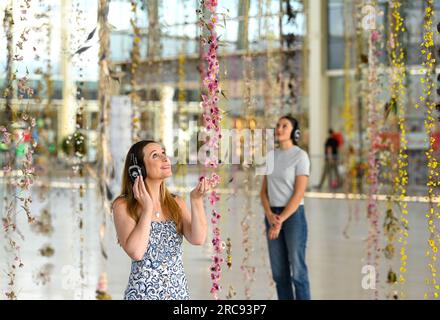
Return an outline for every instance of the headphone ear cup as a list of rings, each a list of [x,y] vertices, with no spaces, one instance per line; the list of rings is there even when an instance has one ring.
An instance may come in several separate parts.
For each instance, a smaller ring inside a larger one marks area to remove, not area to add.
[[[294,138],[295,142],[298,142],[300,138],[301,134],[301,132],[298,128],[297,130],[295,130],[294,134]]]

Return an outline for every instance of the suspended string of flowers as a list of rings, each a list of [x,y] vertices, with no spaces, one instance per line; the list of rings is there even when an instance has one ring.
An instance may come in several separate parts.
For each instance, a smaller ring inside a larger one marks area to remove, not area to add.
[[[357,119],[356,123],[357,135],[357,150],[353,149],[348,151],[353,159],[357,158],[355,167],[352,174],[356,174],[356,192],[363,193],[363,178],[368,167],[368,165],[364,160],[364,148],[363,135],[365,130],[364,127],[363,110],[365,109],[363,105],[366,98],[365,96],[368,91],[366,88],[368,83],[363,71],[368,65],[368,56],[365,52],[365,32],[361,23],[355,23],[356,28],[355,29],[355,46],[356,56],[355,67],[356,65],[354,80],[353,84],[355,92],[359,93],[356,100],[356,113]],[[355,14],[355,21],[362,21],[364,4],[363,0],[355,0],[354,6]]]
[[[231,270],[232,266],[232,243],[230,238],[227,238],[226,245],[226,253],[227,255],[226,262],[229,270]],[[226,296],[226,299],[232,299],[235,295],[236,297],[236,292],[233,286],[230,283],[229,287],[228,292]]]
[[[162,81],[165,74],[163,67],[163,62],[162,53],[163,45],[160,39],[162,31],[162,26],[160,22],[162,19],[159,13],[164,12],[163,7],[163,1],[156,1],[154,5],[146,6],[148,17],[147,53],[146,54],[147,59],[146,72],[149,76],[145,82],[147,99],[150,108],[157,108],[155,94],[160,91]],[[165,115],[162,111],[160,114],[159,137],[164,137],[165,133]],[[148,121],[152,126],[154,119],[149,119],[149,113],[146,113],[147,119],[143,119],[143,121]]]
[[[36,133],[39,144],[36,150],[40,156],[38,165],[40,173],[46,177],[46,179],[40,179],[41,184],[39,190],[39,200],[42,202],[47,199],[47,203],[42,208],[38,217],[35,217],[35,221],[31,226],[31,230],[40,235],[50,238],[54,230],[52,222],[50,203],[50,194],[51,190],[50,177],[51,166],[47,164],[50,159],[50,153],[47,147],[47,141],[43,140],[44,135],[38,134],[39,129],[44,130],[44,122],[47,113],[45,104],[43,109],[38,110],[37,133]],[[34,14],[37,26],[32,29],[36,34],[41,36],[37,40],[38,46],[41,42],[44,46],[44,51],[50,56],[44,61],[46,70],[41,67],[37,67],[34,73],[39,76],[37,93],[34,97],[36,105],[41,105],[44,97],[49,101],[51,93],[48,82],[48,76],[51,72],[50,57],[51,47],[50,43],[51,37],[51,29],[50,18],[51,6],[43,4],[43,0],[39,0],[39,10]],[[50,282],[52,273],[54,266],[52,263],[48,262],[40,266],[34,274],[34,281],[38,284],[44,285]],[[54,256],[55,251],[51,243],[46,242],[38,250],[39,255],[48,259]],[[33,48],[34,54],[34,61],[39,63],[40,59],[39,46]],[[43,158],[47,162],[42,162]]]
[[[8,121],[12,121],[14,117],[12,107],[12,100],[14,92],[14,79],[15,74],[13,71],[13,56],[14,52],[13,45],[13,33],[14,21],[12,9],[12,1],[10,0],[7,6],[5,6],[3,22],[3,28],[5,33],[6,41],[6,83],[5,88],[2,95],[5,100],[5,117]]]
[[[99,0],[98,5],[98,12],[97,16],[99,32],[99,71],[98,94],[98,100],[100,111],[99,131],[100,143],[98,146],[98,170],[99,174],[98,186],[101,197],[102,205],[102,212],[101,225],[99,230],[99,234],[101,254],[101,271],[96,292],[96,299],[112,298],[106,292],[107,288],[106,283],[107,276],[105,270],[108,257],[105,243],[105,239],[107,224],[107,216],[111,213],[110,203],[112,196],[108,183],[112,171],[109,146],[109,137],[108,132],[109,124],[110,94],[109,89],[111,80],[109,76],[110,72],[109,62],[110,34],[110,26],[108,22],[109,0]]]
[[[263,92],[263,107],[264,119],[263,124],[265,128],[271,128],[277,120],[276,116],[279,111],[277,107],[274,103],[274,97],[278,96],[279,87],[276,84],[276,70],[278,70],[279,61],[275,55],[272,48],[272,44],[275,40],[275,36],[273,32],[273,27],[271,21],[272,18],[267,14],[271,12],[272,0],[265,0],[264,11],[266,13],[264,20],[263,27],[265,31],[266,52],[265,56],[266,60],[265,71],[266,71],[264,83],[265,90]],[[273,280],[267,257],[262,256],[264,268],[266,272],[270,288],[268,300],[272,299],[275,293],[275,283]],[[264,224],[261,229],[261,236],[266,239],[266,230]],[[266,154],[270,150],[265,150]]]
[[[300,85],[301,95],[303,98],[299,99],[300,107],[300,123],[307,123],[308,121],[307,112],[303,105],[304,97],[310,97],[309,82],[309,72],[310,68],[309,59],[309,41],[308,37],[302,37],[301,41],[302,40],[300,64],[301,70],[300,68],[301,81]],[[308,34],[310,17],[309,9],[309,5],[307,1],[302,1],[302,15],[305,19],[302,19],[302,33],[304,34]],[[298,21],[301,21],[299,18]]]
[[[84,260],[85,252],[85,232],[84,209],[84,198],[86,194],[86,188],[84,184],[84,170],[86,151],[86,143],[84,133],[84,116],[86,104],[83,93],[84,86],[83,71],[85,67],[83,55],[76,55],[72,65],[78,69],[79,81],[75,96],[76,111],[75,120],[75,131],[71,137],[71,143],[73,146],[74,155],[73,172],[74,177],[79,177],[79,189],[78,187],[79,196],[75,208],[75,222],[78,227],[77,232],[78,232],[79,254],[78,265],[79,263],[79,281],[81,298],[84,298],[84,288],[86,284],[86,280]],[[72,38],[74,48],[78,48],[86,34],[83,10],[81,9],[79,1],[72,2],[75,22],[74,28],[75,32]],[[86,43],[90,37],[86,37]]]
[[[188,15],[186,14],[187,10],[187,4],[185,0],[182,0],[182,2],[184,17],[183,22],[184,26],[182,29],[182,46],[181,46],[177,61],[177,85],[178,93],[177,97],[178,105],[177,103],[178,111],[178,120],[179,130],[181,130],[185,133],[183,135],[179,135],[178,142],[180,149],[181,139],[185,139],[184,144],[185,146],[186,142],[186,138],[188,133],[188,113],[186,105],[186,89],[185,85],[186,77],[185,67],[186,63],[186,53],[187,41],[188,37],[186,33],[186,28]],[[186,159],[180,159],[183,160],[183,164],[178,166],[179,170],[178,171],[181,177],[181,187],[185,188],[185,178],[187,174],[187,165],[183,165],[186,163]]]
[[[4,208],[5,215],[2,214],[2,223],[6,244],[5,248],[11,252],[7,267],[8,285],[9,289],[5,296],[9,299],[16,299],[14,288],[14,283],[17,265],[16,261],[19,261],[18,267],[23,267],[20,257],[20,249],[14,237],[14,233],[16,226],[13,220],[16,210],[16,198],[8,199],[5,195]],[[6,47],[7,51],[6,72],[6,85],[2,96],[5,98],[5,117],[8,122],[12,122],[15,117],[12,107],[12,100],[14,92],[14,82],[16,75],[13,71],[13,29],[14,23],[12,7],[12,2],[9,2],[5,9],[4,14],[3,25],[7,42]],[[8,163],[2,168],[6,182],[6,186],[5,190],[7,195],[14,193],[14,188],[11,165],[12,165],[13,152],[11,138],[12,134],[7,127],[0,126],[1,138],[1,142],[9,147],[8,156]]]
[[[45,61],[46,66],[46,70],[44,74],[46,93],[46,101],[44,109],[44,113],[43,118],[47,119],[50,117],[53,99],[53,91],[52,68],[51,60],[52,44],[52,28],[51,21],[52,7],[50,4],[47,6],[47,10],[45,14],[46,19],[45,23],[46,29],[46,46],[45,51],[48,55]],[[52,150],[47,150],[50,152]]]
[[[253,175],[251,163],[243,163],[246,175],[245,181],[243,181],[246,200],[243,208],[244,216],[241,221],[242,235],[242,242],[244,253],[241,265],[241,269],[244,274],[244,290],[246,300],[251,298],[251,286],[255,279],[256,268],[252,263],[252,253],[253,249],[251,235],[252,227],[251,223],[255,220],[252,208],[252,204],[254,201],[252,192],[254,184],[252,180]],[[245,152],[244,157],[245,161],[252,161],[254,154],[251,132],[254,122],[255,111],[252,99],[252,81],[253,77],[252,62],[252,58],[249,52],[249,48],[247,48],[247,54],[243,58],[243,65],[244,107],[247,123],[245,130],[249,132],[248,139],[244,138],[244,148]],[[247,14],[246,14],[244,23],[248,23]],[[250,159],[246,159],[246,155],[250,157]]]
[[[344,188],[347,195],[350,193],[357,193],[357,171],[355,155],[353,146],[354,140],[354,119],[353,108],[354,104],[352,93],[351,58],[351,53],[353,46],[353,40],[351,36],[354,17],[353,12],[353,5],[349,0],[344,0],[344,73],[344,105],[342,117],[344,120],[344,130],[347,141],[346,155],[343,161],[348,172],[348,178],[344,184]],[[349,237],[348,233],[353,217],[358,221],[359,211],[359,205],[357,201],[347,201],[348,209],[348,216],[346,224],[343,230],[343,235],[347,238]]]
[[[344,0],[344,44],[345,42],[344,51],[344,107],[342,116],[344,120],[344,130],[348,141],[352,141],[354,133],[354,123],[352,107],[351,88],[351,78],[350,73],[351,63],[351,59],[352,39],[350,35],[351,29],[351,25],[348,20],[353,17],[350,6],[348,0]]]
[[[378,192],[378,183],[379,165],[376,156],[378,152],[378,147],[380,143],[379,130],[379,123],[377,97],[378,97],[378,60],[380,52],[378,48],[381,35],[377,29],[373,29],[368,32],[368,89],[366,99],[366,104],[368,115],[368,136],[370,143],[368,155],[368,163],[369,167],[368,174],[368,182],[369,186],[368,191],[367,217],[369,222],[369,231],[367,247],[367,257],[369,264],[374,265],[376,272],[376,285],[378,284],[379,274],[379,261],[380,257],[379,238],[380,234],[379,223],[379,212],[377,206],[377,201],[374,197]],[[379,297],[377,288],[374,293],[376,299]],[[378,11],[377,3],[373,3],[377,13]]]
[[[231,204],[235,199],[237,191],[237,187],[236,180],[234,179],[237,170],[235,165],[221,166],[218,172],[222,180],[224,181],[223,186],[228,196],[220,201],[220,212],[227,212],[222,220],[222,224],[228,223],[230,221],[232,208]],[[228,50],[227,49],[228,43],[218,43],[222,51],[218,55],[224,57],[224,63],[222,66],[222,71],[219,75],[219,81],[223,84],[221,93],[226,99],[226,93],[232,92],[236,91],[236,82],[239,71],[239,68],[237,67],[238,57],[228,57],[227,54]],[[227,237],[226,242],[222,241],[221,249],[225,250],[226,257],[225,258],[228,273],[234,276],[235,272],[233,265],[235,265],[232,253],[232,242],[231,237],[223,233],[223,237]],[[228,289],[224,293],[227,300],[233,299],[237,294],[233,284],[230,283],[227,285]],[[224,26],[225,26],[229,11],[226,7],[226,13],[217,13],[223,17]],[[231,155],[229,153],[221,160],[228,164],[227,158]],[[219,110],[224,116],[229,111]],[[223,279],[227,279],[227,275],[223,274]],[[235,93],[230,94],[235,96]],[[226,85],[227,90],[224,89]],[[234,144],[232,148],[234,151]],[[229,74],[229,68],[231,71]]]
[[[391,49],[391,98],[392,104],[395,104],[397,114],[398,130],[400,131],[399,146],[399,150],[397,160],[397,174],[393,178],[393,195],[398,196],[397,203],[400,209],[400,217],[397,219],[394,214],[388,217],[389,224],[384,223],[388,232],[384,234],[389,235],[388,242],[385,248],[385,255],[388,255],[390,260],[394,258],[395,248],[394,243],[397,231],[399,235],[398,240],[400,244],[400,261],[399,276],[392,270],[391,265],[388,272],[387,281],[392,285],[398,282],[402,285],[405,283],[405,277],[407,262],[407,256],[406,251],[408,234],[407,203],[405,200],[408,181],[408,174],[407,170],[408,164],[406,130],[405,115],[406,111],[405,104],[405,89],[404,82],[406,77],[405,56],[402,43],[400,39],[405,31],[404,24],[404,20],[400,13],[402,4],[400,0],[393,0],[391,3],[391,28],[389,46]],[[399,296],[398,291],[394,290],[390,295],[396,300]],[[402,286],[400,292],[400,298],[404,297]]]
[[[132,105],[132,141],[135,142],[140,139],[140,110],[139,112],[140,98],[138,93],[137,72],[138,68],[140,64],[140,46],[141,40],[140,29],[138,25],[137,8],[137,0],[131,0],[131,5],[132,19],[131,17],[130,22],[133,32],[133,36],[131,56],[130,73],[130,80],[131,90],[130,94]]]
[[[236,179],[234,179],[236,172],[235,166],[232,166],[230,171],[231,173],[231,177],[229,181],[231,188],[231,194],[223,201],[224,205],[235,203],[236,197],[237,190],[238,192]],[[225,247],[226,251],[226,262],[228,269],[228,271],[234,274],[234,270],[233,266],[235,265],[235,261],[233,256],[232,241],[229,236],[226,241]],[[230,283],[225,298],[229,300],[234,298],[237,293],[232,283]],[[229,205],[226,210],[230,217],[232,205]],[[230,69],[233,70],[235,69]]]
[[[389,101],[384,104],[384,115],[381,122],[380,129],[380,142],[378,146],[378,156],[380,171],[380,180],[381,186],[388,195],[386,199],[386,205],[383,226],[383,232],[386,242],[382,250],[388,266],[386,281],[388,285],[386,297],[396,299],[398,298],[397,291],[393,290],[394,286],[397,282],[397,275],[393,269],[393,261],[395,254],[395,248],[394,243],[400,228],[399,224],[399,220],[396,216],[394,208],[396,191],[393,185],[395,180],[398,175],[397,157],[399,149],[394,137],[398,128],[396,115],[397,111],[396,106],[396,98],[398,93],[394,78],[393,58],[395,54],[396,49],[395,45],[396,41],[396,36],[394,30],[393,10],[389,10],[388,18],[390,21],[388,32],[389,37],[386,42],[389,61],[391,66],[389,75],[390,81],[385,85],[391,88],[391,96]],[[383,65],[379,68],[383,71]],[[391,7],[393,3],[388,3]]]
[[[276,36],[273,31],[275,29],[271,19],[274,19],[268,15],[271,11],[272,4],[272,0],[266,0],[265,9],[266,15],[264,25],[266,45],[266,75],[264,80],[266,89],[263,94],[264,103],[265,127],[272,127],[277,120],[280,113],[280,107],[277,103],[281,93],[280,86],[277,85],[278,73],[280,66],[280,55],[278,51],[273,49],[273,44],[276,40]]]
[[[244,187],[245,191],[246,201],[243,207],[243,211],[245,212],[245,215],[241,221],[242,235],[242,245],[244,252],[241,264],[241,269],[243,273],[244,277],[244,291],[245,299],[251,299],[251,287],[255,280],[256,267],[252,263],[252,253],[254,249],[252,245],[252,227],[251,222],[255,219],[252,209],[252,204],[254,201],[251,188],[252,184],[252,171],[248,168],[244,170],[246,170],[247,176]]]
[[[253,282],[255,282],[255,275],[256,269],[252,262],[252,253],[253,249],[252,242],[252,222],[255,221],[252,205],[254,201],[252,191],[254,184],[252,180],[253,174],[252,158],[254,160],[254,150],[252,140],[252,133],[255,123],[253,119],[255,116],[254,102],[252,101],[253,83],[252,85],[253,78],[252,57],[250,51],[248,38],[246,41],[246,53],[242,56],[243,72],[242,78],[244,91],[243,98],[243,104],[246,121],[245,129],[249,135],[244,140],[244,161],[243,165],[247,178],[243,181],[246,201],[243,207],[244,216],[241,221],[242,235],[242,244],[244,252],[240,268],[244,276],[244,294],[246,299],[251,299],[251,287]],[[244,12],[244,21],[245,29],[249,28],[249,3],[245,2],[243,10]],[[248,155],[249,159],[246,159]]]
[[[9,125],[12,129],[16,121],[27,127],[21,132],[13,132],[5,126],[0,127],[3,143],[10,147],[8,163],[3,169],[7,184],[6,189],[11,198],[5,198],[6,205],[5,213],[2,219],[3,228],[5,232],[6,248],[11,257],[7,264],[8,289],[5,295],[9,300],[18,299],[15,290],[15,280],[17,270],[24,266],[20,256],[20,248],[19,241],[24,239],[16,223],[17,216],[21,210],[24,211],[30,224],[34,222],[30,207],[32,200],[30,189],[35,179],[35,169],[33,165],[33,155],[36,144],[32,137],[31,133],[36,123],[34,118],[29,115],[29,102],[35,92],[28,84],[29,71],[26,66],[19,66],[26,69],[24,76],[19,77],[18,68],[12,72],[12,63],[23,61],[24,46],[29,38],[30,29],[25,27],[21,32],[14,49],[12,44],[13,40],[13,28],[14,22],[13,18],[12,1],[6,7],[3,23],[6,31],[8,57],[7,64],[8,68],[6,89],[3,96],[7,99],[6,109],[8,117]],[[20,22],[27,21],[27,16],[31,6],[30,0],[20,2]],[[18,96],[17,107],[24,109],[16,115],[12,108],[13,102],[13,89],[16,82],[18,89]],[[12,149],[12,138],[15,143],[17,149]],[[26,102],[22,101],[26,97]]]
[[[286,82],[288,91],[288,95],[285,99],[284,104],[286,111],[291,113],[300,115],[300,120],[304,120],[303,117],[301,105],[298,101],[298,96],[301,82],[300,75],[296,73],[295,66],[296,54],[299,49],[296,45],[297,37],[293,31],[297,25],[297,16],[303,9],[294,9],[291,3],[291,0],[285,0],[284,2],[286,6],[284,15],[287,19],[286,23],[290,31],[285,34],[281,33],[282,42],[281,47],[284,52],[282,52],[284,59],[284,67],[288,72]],[[300,6],[303,6],[302,1],[295,0],[295,3]],[[282,84],[284,89],[285,84]]]
[[[218,43],[217,26],[219,22],[218,16],[216,12],[218,3],[217,0],[201,0],[201,7],[209,11],[210,18],[206,21],[202,13],[203,9],[199,11],[199,21],[202,31],[202,39],[203,43],[208,45],[208,50],[206,55],[206,59],[208,66],[205,78],[203,78],[203,86],[205,90],[202,94],[202,99],[201,106],[203,111],[202,116],[204,126],[209,139],[207,143],[210,153],[205,162],[205,168],[218,168],[218,157],[219,141],[221,137],[221,131],[220,124],[222,115],[218,106],[219,100],[219,95],[221,91],[219,84],[219,64],[217,56]],[[223,262],[222,253],[223,251],[219,223],[221,216],[213,206],[220,200],[219,194],[213,189],[209,197],[212,208],[211,215],[211,220],[213,231],[213,236],[212,243],[214,247],[214,254],[212,258],[211,271],[211,277],[212,285],[210,291],[214,298],[218,300],[218,294],[221,288],[219,283],[221,278],[221,265]],[[220,182],[220,177],[212,172],[211,178],[207,181],[212,181],[211,185],[214,186]],[[207,31],[206,39],[203,35],[203,30]]]
[[[279,68],[277,71],[277,84],[279,88],[279,96],[277,96],[277,102],[279,105],[279,112],[286,113],[286,109],[287,105],[284,100],[285,98],[285,86],[286,82],[284,73],[286,70],[286,59],[284,49],[284,43],[283,22],[283,18],[285,13],[283,7],[283,1],[279,1],[278,33],[278,37],[279,45],[278,49],[279,61]]]
[[[431,279],[426,278],[426,283],[433,291],[424,293],[424,298],[439,298],[439,285],[437,282],[437,273],[436,266],[438,248],[435,241],[438,234],[436,223],[439,218],[439,214],[436,207],[433,203],[433,199],[438,196],[436,192],[439,185],[436,170],[438,162],[434,156],[434,147],[435,138],[432,136],[434,125],[433,109],[435,104],[433,101],[432,95],[434,88],[434,82],[432,78],[435,71],[436,58],[434,52],[433,26],[434,6],[433,0],[425,0],[423,31],[423,41],[421,45],[421,52],[423,59],[422,65],[424,74],[421,80],[423,88],[423,95],[421,95],[415,107],[418,109],[422,106],[425,107],[424,113],[426,117],[424,121],[425,130],[426,134],[429,139],[429,148],[425,153],[427,161],[428,179],[427,183],[429,203],[429,209],[426,215],[428,224],[429,237],[428,242],[428,248],[426,252],[428,259],[428,268],[431,274]]]

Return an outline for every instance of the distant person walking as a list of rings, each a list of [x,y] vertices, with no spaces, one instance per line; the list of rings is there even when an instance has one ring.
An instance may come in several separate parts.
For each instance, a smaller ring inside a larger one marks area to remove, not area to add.
[[[335,136],[333,129],[329,129],[327,139],[325,143],[325,151],[324,149],[325,157],[325,162],[323,171],[319,185],[315,188],[321,189],[324,183],[326,178],[328,178],[330,188],[336,188],[340,186],[340,178],[338,170],[338,163],[339,155],[338,151],[339,143]]]

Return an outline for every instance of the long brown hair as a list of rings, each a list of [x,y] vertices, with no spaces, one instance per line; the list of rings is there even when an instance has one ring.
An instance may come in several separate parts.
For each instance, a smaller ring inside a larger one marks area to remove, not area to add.
[[[133,153],[139,165],[144,165],[144,154],[143,150],[145,146],[151,143],[157,143],[156,141],[150,140],[142,140],[133,145],[128,152],[125,161],[124,170],[122,174],[122,180],[121,193],[115,200],[122,198],[126,200],[129,216],[138,222],[140,218],[140,215],[137,209],[139,205],[137,200],[135,199],[133,191],[133,185],[129,176],[129,168],[131,164],[131,156]],[[176,224],[178,233],[183,234],[182,212],[181,209],[172,195],[167,188],[164,181],[163,181],[160,187],[160,203],[163,209],[172,221],[173,220]],[[147,191],[150,192],[147,184],[146,186]]]

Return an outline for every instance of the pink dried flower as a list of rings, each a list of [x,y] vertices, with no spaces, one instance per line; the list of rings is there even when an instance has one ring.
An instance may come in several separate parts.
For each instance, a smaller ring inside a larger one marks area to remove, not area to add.
[[[373,42],[377,42],[378,41],[380,37],[380,33],[376,30],[373,30],[371,34],[371,39]]]
[[[212,191],[209,197],[209,202],[210,200],[211,205],[213,205],[220,200],[220,198],[218,194],[216,193],[218,192]]]

